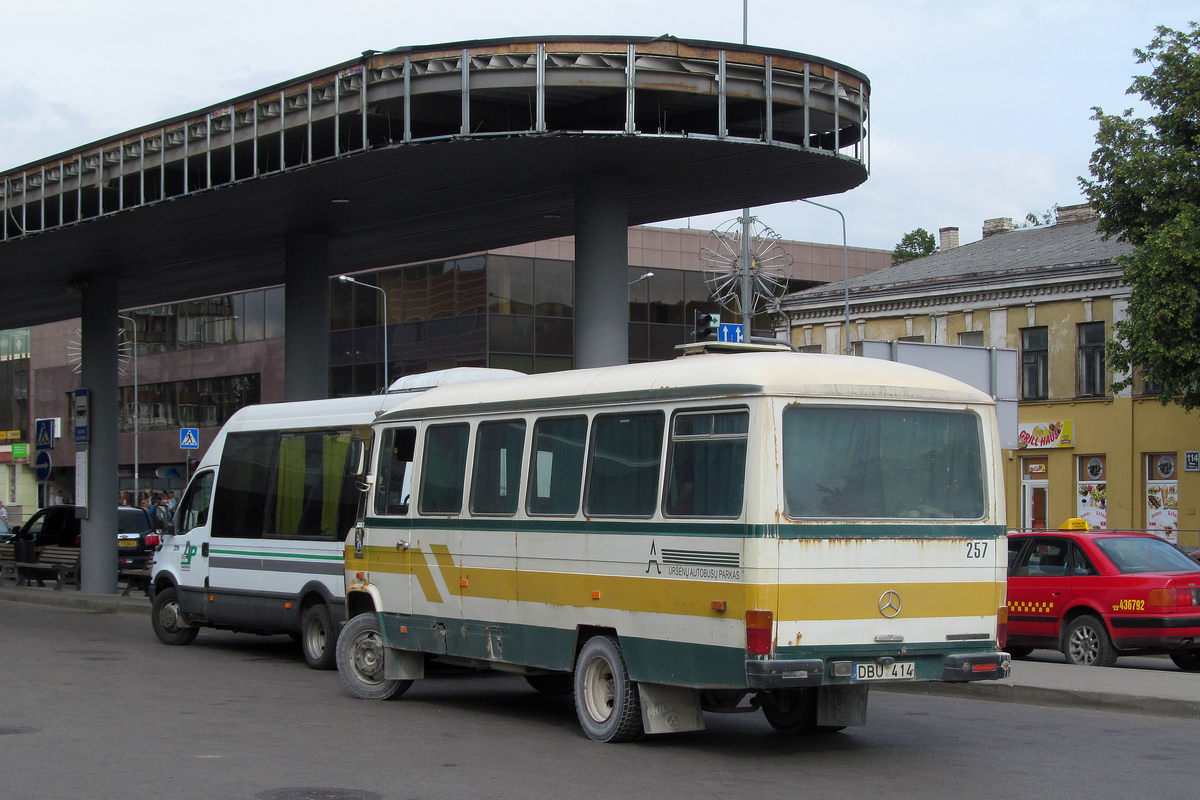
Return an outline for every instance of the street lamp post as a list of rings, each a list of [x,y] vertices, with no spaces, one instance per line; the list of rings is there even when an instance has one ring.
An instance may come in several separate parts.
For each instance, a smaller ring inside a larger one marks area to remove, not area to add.
[[[801,198],[801,201],[837,213],[841,219],[843,238],[844,272],[844,292],[845,336],[844,353],[851,354],[850,339],[850,321],[849,288],[848,251],[846,231],[846,222],[844,214],[838,209],[810,200]]]
[[[135,505],[139,504],[138,488],[139,472],[139,442],[140,412],[138,382],[138,359],[136,336],[136,322],[133,318],[123,315],[118,315],[119,318],[129,322],[132,330],[133,374],[134,446],[133,495],[133,501]]]
[[[389,387],[388,374],[388,333],[387,294],[381,287],[359,281],[347,275],[340,275],[337,280],[344,284],[353,284],[378,291],[382,296],[383,312],[383,393],[387,393]]]

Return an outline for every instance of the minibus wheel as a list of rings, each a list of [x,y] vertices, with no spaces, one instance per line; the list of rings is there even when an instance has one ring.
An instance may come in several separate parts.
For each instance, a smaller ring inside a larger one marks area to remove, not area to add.
[[[355,616],[344,626],[337,640],[336,651],[336,661],[338,670],[343,682],[352,695],[359,699],[390,700],[400,697],[412,685],[412,680],[384,679],[384,646],[376,614],[372,612]]]
[[[187,625],[182,621],[178,600],[178,591],[176,587],[170,586],[157,591],[153,602],[151,619],[154,632],[161,642],[170,645],[185,645],[191,643],[198,634],[198,627]]]
[[[328,609],[323,603],[318,602],[305,610],[301,623],[300,641],[306,662],[310,668],[318,670],[328,670],[336,668],[336,650],[332,623]]]
[[[635,740],[643,735],[640,701],[637,685],[630,680],[619,645],[613,636],[595,636],[586,642],[580,652],[575,669],[574,696],[578,719],[585,733],[595,741],[615,743]]]

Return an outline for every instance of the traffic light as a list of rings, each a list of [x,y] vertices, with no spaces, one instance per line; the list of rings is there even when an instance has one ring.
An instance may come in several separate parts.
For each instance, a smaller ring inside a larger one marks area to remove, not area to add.
[[[710,314],[695,312],[694,341],[704,341],[711,338],[716,339],[720,323],[720,316],[717,314]]]

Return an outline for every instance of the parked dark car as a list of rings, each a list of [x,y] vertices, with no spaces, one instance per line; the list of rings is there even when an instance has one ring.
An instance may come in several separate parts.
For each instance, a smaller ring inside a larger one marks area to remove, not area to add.
[[[150,515],[145,509],[121,506],[117,510],[117,541],[119,566],[124,569],[142,569],[148,566],[161,539]],[[81,521],[75,517],[75,506],[59,505],[40,509],[26,524],[14,530],[17,540],[32,542],[34,547],[55,546],[76,547],[80,545]]]

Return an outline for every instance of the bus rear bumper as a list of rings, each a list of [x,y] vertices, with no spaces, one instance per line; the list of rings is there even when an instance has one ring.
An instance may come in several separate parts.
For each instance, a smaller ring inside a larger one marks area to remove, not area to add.
[[[772,689],[821,686],[830,683],[842,683],[852,674],[853,662],[839,662],[828,665],[821,659],[790,659],[752,660],[745,661],[747,686],[754,689]],[[949,682],[960,682],[1001,679],[1010,676],[1011,662],[1009,653],[999,652],[984,653],[952,654],[945,656],[940,679]],[[925,680],[935,679],[936,672],[926,676]]]
[[[820,659],[799,659],[777,660],[746,660],[746,675],[749,688],[766,689],[817,686],[822,685],[824,674],[824,661]]]
[[[942,680],[949,682],[959,682],[1000,679],[1009,677],[1011,669],[1011,660],[1009,654],[1004,652],[981,653],[947,656],[944,664]]]

